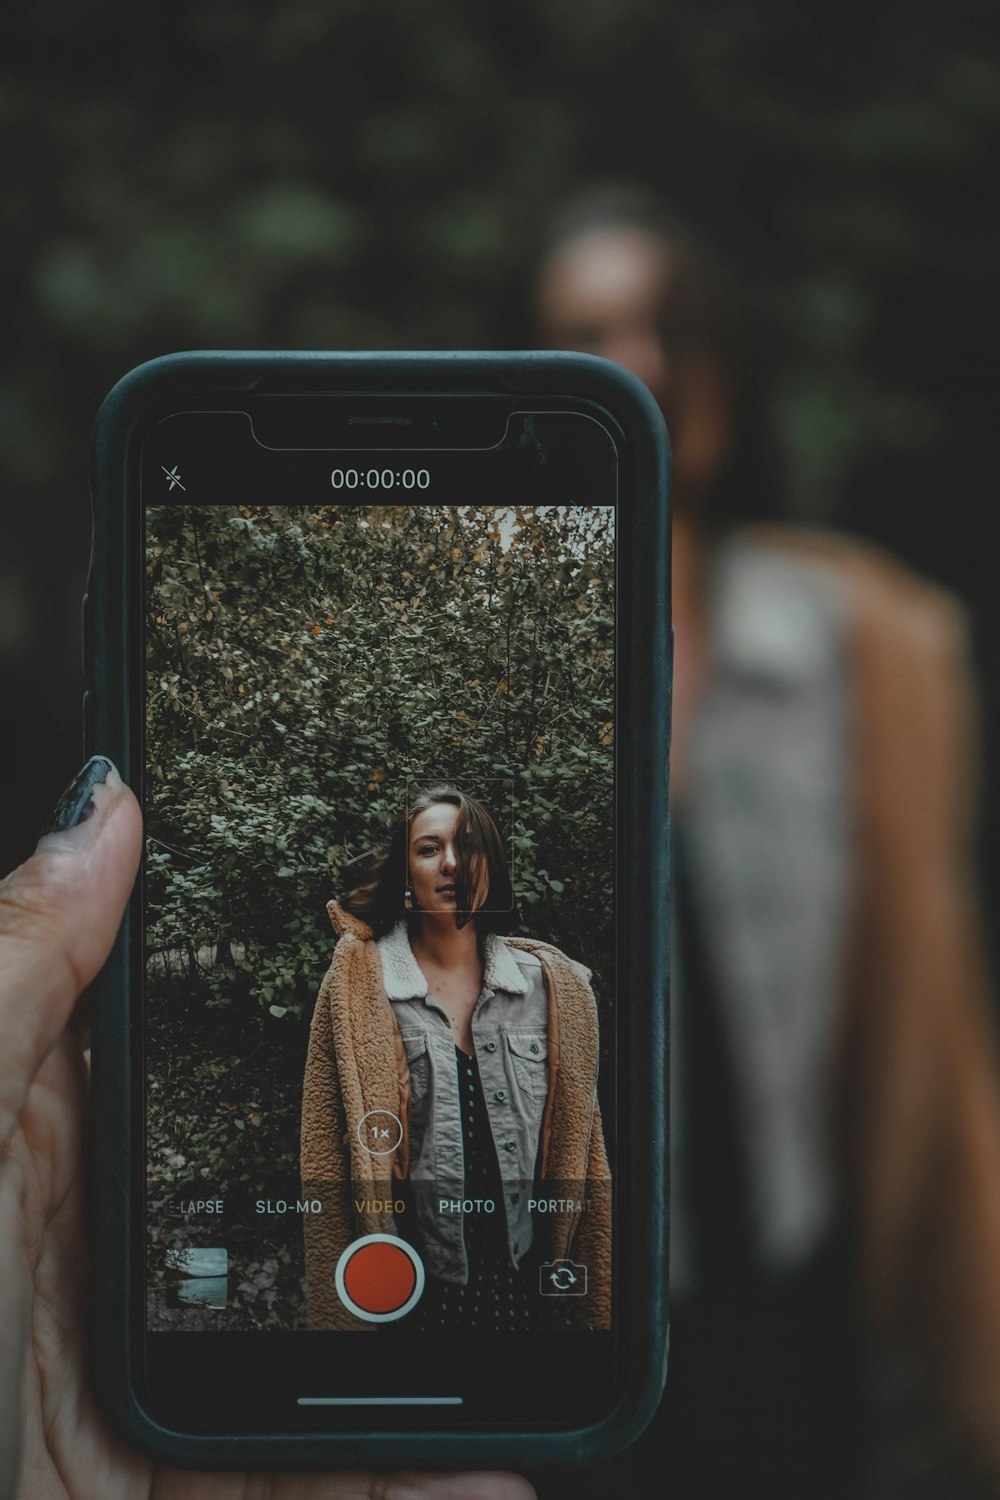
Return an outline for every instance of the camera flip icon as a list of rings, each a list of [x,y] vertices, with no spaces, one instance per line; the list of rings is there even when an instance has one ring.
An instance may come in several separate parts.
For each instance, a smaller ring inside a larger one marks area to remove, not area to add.
[[[539,1290],[541,1295],[552,1296],[583,1296],[587,1295],[588,1274],[587,1267],[566,1258],[543,1263],[539,1271]]]

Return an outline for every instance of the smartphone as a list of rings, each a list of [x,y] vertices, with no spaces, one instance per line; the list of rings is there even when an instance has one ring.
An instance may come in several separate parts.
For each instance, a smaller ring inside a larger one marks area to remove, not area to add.
[[[577,1463],[624,1447],[652,1415],[665,1379],[667,1254],[668,769],[670,665],[667,437],[657,406],[633,377],[607,361],[573,354],[293,354],[181,353],[138,367],[113,389],[96,420],[92,466],[94,547],[87,605],[86,746],[113,756],[144,805],[143,871],[97,995],[93,1033],[92,1356],[98,1395],[116,1430],[138,1449],[173,1464],[230,1469]]]

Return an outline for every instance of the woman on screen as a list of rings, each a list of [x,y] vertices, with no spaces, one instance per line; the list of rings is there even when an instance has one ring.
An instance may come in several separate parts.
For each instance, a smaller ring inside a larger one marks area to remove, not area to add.
[[[506,936],[519,922],[510,877],[497,825],[480,801],[448,783],[423,789],[410,803],[384,854],[365,858],[353,887],[328,908],[339,939],[314,1012],[304,1083],[301,1163],[304,1194],[323,1201],[323,1212],[306,1218],[306,1275],[310,1327],[364,1327],[342,1303],[335,1287],[336,1264],[350,1241],[372,1232],[408,1239],[422,1258],[427,1285],[406,1326],[493,1331],[529,1329],[557,1315],[593,1327],[608,1326],[610,1305],[610,1182],[595,1089],[598,1063],[597,1013],[587,970],[547,943]],[[588,1267],[586,1296],[544,1298],[539,1289],[545,1266],[563,1259]]]

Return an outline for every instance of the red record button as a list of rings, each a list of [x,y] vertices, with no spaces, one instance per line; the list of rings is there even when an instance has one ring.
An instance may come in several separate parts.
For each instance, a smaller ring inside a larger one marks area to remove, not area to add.
[[[417,1304],[424,1289],[424,1270],[419,1255],[406,1241],[392,1235],[374,1234],[353,1241],[340,1256],[335,1275],[336,1290],[343,1303],[357,1317],[373,1322],[389,1322],[405,1316]]]

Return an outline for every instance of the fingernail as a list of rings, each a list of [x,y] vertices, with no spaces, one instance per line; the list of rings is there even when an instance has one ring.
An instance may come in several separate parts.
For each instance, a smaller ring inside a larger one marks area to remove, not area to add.
[[[39,842],[39,847],[76,849],[89,842],[100,823],[100,814],[107,803],[121,790],[123,783],[115,766],[107,757],[98,755],[88,761],[63,793],[56,805]]]

